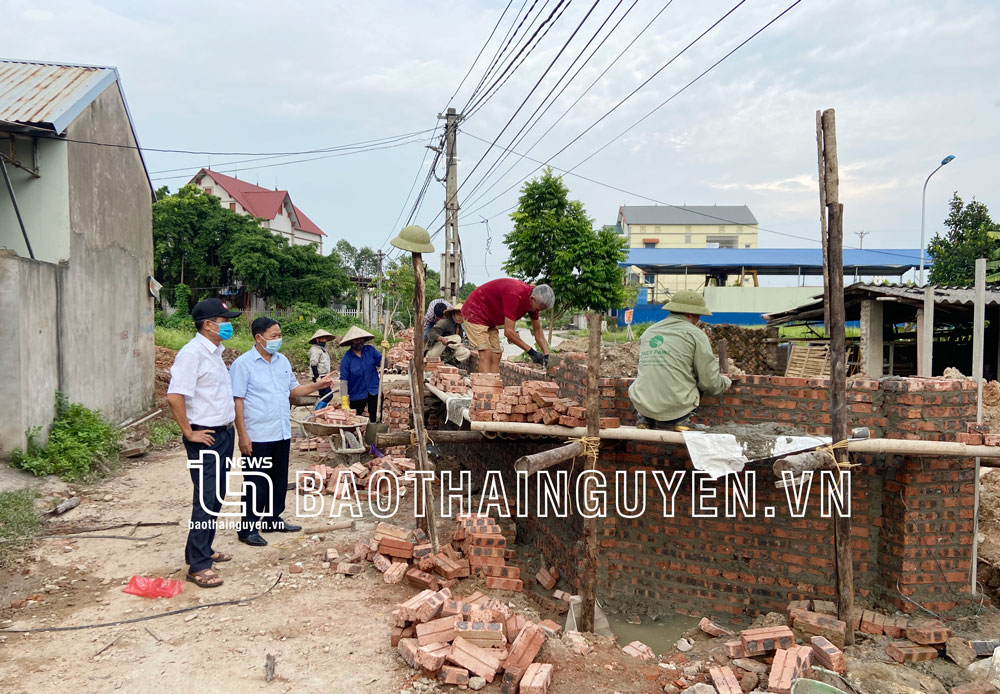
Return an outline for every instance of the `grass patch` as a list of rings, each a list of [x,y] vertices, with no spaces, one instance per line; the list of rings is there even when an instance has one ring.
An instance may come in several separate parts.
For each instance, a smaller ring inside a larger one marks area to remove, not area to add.
[[[20,490],[0,492],[0,539],[6,539],[33,536],[39,524],[39,519],[34,506],[37,494],[33,489],[25,488]],[[0,542],[0,568],[10,568],[20,551],[28,542],[28,540],[16,542]]]
[[[39,476],[54,474],[68,481],[82,480],[96,474],[109,472],[113,464],[117,463],[121,440],[121,431],[98,412],[87,408],[80,403],[70,403],[63,393],[57,391],[55,401],[56,416],[52,424],[47,442],[43,444],[39,442],[40,429],[36,427],[26,432],[28,441],[26,449],[17,448],[11,451],[11,464]]]
[[[179,439],[182,433],[180,428],[174,420],[169,418],[154,420],[149,426],[148,433],[150,444],[157,447],[173,440]]]

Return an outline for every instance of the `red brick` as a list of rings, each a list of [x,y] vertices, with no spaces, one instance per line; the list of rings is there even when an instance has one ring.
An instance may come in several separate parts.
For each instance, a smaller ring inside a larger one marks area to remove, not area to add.
[[[451,650],[451,645],[446,642],[438,642],[426,645],[419,646],[415,655],[415,661],[424,669],[431,672],[436,672],[441,669],[444,664],[446,658]]]
[[[532,663],[525,671],[520,683],[520,694],[546,694],[551,683],[553,666],[547,663]]]
[[[519,579],[503,578],[491,576],[486,576],[485,583],[487,588],[497,590],[503,590],[523,592],[523,582]]]
[[[965,684],[955,687],[950,690],[950,694],[997,694],[998,690],[992,683],[982,680]]]
[[[469,681],[469,671],[463,668],[447,665],[443,665],[438,675],[438,679],[445,684],[460,685],[468,685]]]
[[[404,562],[393,562],[390,567],[384,572],[383,577],[384,582],[390,584],[397,584],[402,582],[409,565]]]
[[[846,663],[842,651],[823,636],[813,636],[810,640],[811,647],[813,651],[813,659],[821,665],[826,668],[842,674],[846,673]]]
[[[906,638],[910,641],[920,645],[932,645],[943,644],[950,638],[954,636],[954,632],[939,621],[935,620],[924,620],[926,621],[911,622],[906,631]]]
[[[536,579],[541,586],[547,590],[552,590],[556,584],[557,579],[554,577],[548,569],[542,568],[535,576]]]
[[[792,625],[794,629],[808,635],[822,635],[835,645],[842,648],[845,644],[846,632],[846,624],[832,616],[806,611],[798,611],[795,616]]]
[[[501,663],[490,650],[478,647],[459,636],[455,640],[447,657],[448,661],[468,670],[472,673],[485,679],[488,683],[493,681]]]
[[[462,620],[461,615],[452,615],[417,624],[415,630],[419,646],[440,642],[449,642],[453,641],[456,635],[456,623]]]
[[[716,637],[725,635],[729,636],[733,635],[733,632],[714,623],[706,617],[703,617],[699,623],[699,628],[704,632],[712,636]]]
[[[561,625],[558,624],[552,620],[548,619],[539,622],[538,626],[542,628],[546,633],[553,636],[557,635],[562,629]]]
[[[416,639],[408,638],[404,638],[399,641],[397,648],[400,654],[406,663],[412,668],[417,668],[418,664],[416,660],[416,654],[418,647]]]
[[[740,640],[747,655],[752,656],[761,655],[777,649],[786,649],[794,645],[795,641],[794,635],[791,629],[785,626],[777,626],[775,627],[766,627],[744,630],[740,632]]]
[[[523,673],[534,660],[545,641],[545,632],[537,625],[528,623],[510,646],[509,653],[504,663],[505,669],[513,669]]]
[[[364,570],[364,566],[360,564],[341,562],[336,566],[336,572],[345,575],[356,575],[361,574]]]
[[[734,672],[730,667],[714,667],[709,669],[709,674],[713,684],[720,694],[743,694],[742,690]]]
[[[405,572],[406,581],[419,588],[429,589],[435,592],[438,588],[438,580],[432,575],[415,568],[411,568]]]
[[[886,651],[889,656],[900,663],[921,662],[937,658],[937,650],[930,646],[918,645],[908,641],[896,641],[888,644]]]
[[[733,640],[725,643],[726,656],[732,659],[739,658],[746,658],[748,655],[741,640]]]
[[[655,659],[655,654],[649,646],[639,641],[634,641],[622,648],[624,653],[638,659],[646,661]]]
[[[475,645],[483,648],[502,647],[507,643],[504,634],[504,625],[498,622],[460,621],[455,624],[455,637],[460,637]]]

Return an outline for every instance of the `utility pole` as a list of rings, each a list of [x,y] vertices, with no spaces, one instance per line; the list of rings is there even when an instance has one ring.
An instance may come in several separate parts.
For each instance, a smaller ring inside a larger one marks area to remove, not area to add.
[[[863,241],[864,237],[870,234],[870,231],[862,230],[854,233],[859,237],[859,249],[863,249]]]
[[[445,137],[446,141],[446,161],[445,234],[445,245],[441,265],[441,289],[443,297],[452,303],[457,301],[463,280],[462,275],[461,249],[458,230],[458,214],[459,206],[457,198],[458,192],[456,142],[457,127],[460,117],[454,108],[449,108],[445,116],[438,115],[439,119],[446,119]]]

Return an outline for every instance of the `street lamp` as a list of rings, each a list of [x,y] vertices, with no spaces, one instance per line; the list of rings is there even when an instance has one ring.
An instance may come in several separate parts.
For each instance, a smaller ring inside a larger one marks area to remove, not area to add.
[[[925,251],[925,211],[926,193],[927,185],[931,177],[941,168],[955,159],[954,155],[947,155],[941,162],[941,164],[930,173],[924,183],[922,197],[921,230],[920,266],[919,275],[919,285],[923,287],[924,283]]]

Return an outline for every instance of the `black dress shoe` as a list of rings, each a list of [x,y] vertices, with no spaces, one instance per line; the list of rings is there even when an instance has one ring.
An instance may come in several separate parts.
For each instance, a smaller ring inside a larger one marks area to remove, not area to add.
[[[261,523],[261,532],[298,532],[302,530],[301,526],[288,523],[279,518],[273,521]]]
[[[243,543],[253,546],[260,547],[265,546],[269,543],[256,531],[244,536],[238,535],[238,540]]]

